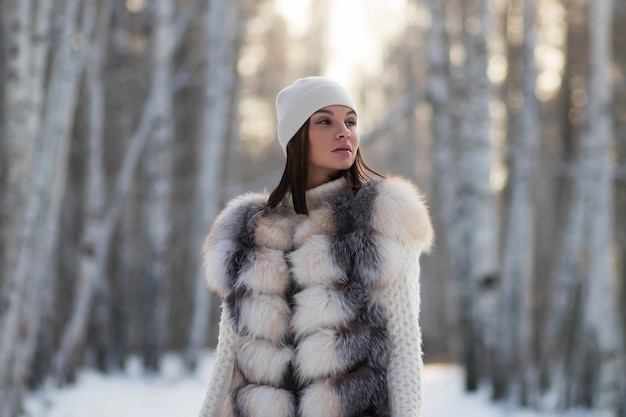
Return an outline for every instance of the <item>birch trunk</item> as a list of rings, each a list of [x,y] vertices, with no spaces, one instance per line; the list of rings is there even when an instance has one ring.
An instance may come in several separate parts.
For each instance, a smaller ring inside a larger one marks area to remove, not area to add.
[[[81,243],[79,250],[79,281],[84,277],[88,280],[97,283],[96,293],[101,295],[94,300],[95,330],[99,348],[109,343],[110,321],[109,305],[104,305],[103,299],[108,295],[107,286],[103,278],[104,266],[108,252],[102,245],[108,245],[107,233],[104,229],[104,218],[106,210],[107,188],[106,174],[104,164],[105,97],[104,78],[103,73],[113,10],[111,3],[101,2],[98,17],[97,29],[90,50],[89,65],[87,71],[86,83],[88,107],[87,118],[88,133],[87,138],[87,161],[85,186],[83,196],[83,225]],[[100,369],[109,369],[114,361],[109,352],[98,356]]]
[[[497,316],[495,311],[496,255],[495,210],[495,203],[490,184],[491,154],[490,112],[491,86],[487,76],[488,46],[487,42],[491,18],[487,0],[471,0],[463,3],[465,18],[464,34],[466,59],[465,68],[465,79],[467,83],[464,93],[464,113],[461,123],[461,134],[458,145],[460,178],[458,202],[456,214],[460,231],[459,252],[459,276],[467,282],[461,283],[461,310],[463,331],[466,372],[466,387],[470,390],[477,389],[479,380],[486,370],[487,362],[494,349],[496,324],[492,322]]]
[[[29,118],[28,87],[28,79],[31,51],[29,22],[31,5],[30,1],[13,0],[5,8],[12,11],[7,20],[6,49],[14,52],[7,55],[6,71],[7,75],[4,89],[5,129],[5,140],[4,149],[7,153],[5,160],[7,164],[6,194],[3,196],[2,211],[5,218],[3,230],[4,253],[2,277],[0,277],[0,300],[5,307],[0,314],[0,404],[5,404],[9,399],[4,399],[8,388],[9,366],[15,351],[12,337],[15,333],[18,319],[18,304],[26,285],[26,274],[16,275],[15,271],[19,248],[16,244],[21,240],[19,225],[23,222],[22,216],[28,188],[29,173],[26,168],[31,165],[33,136],[28,133],[27,122]]]
[[[95,211],[83,235],[87,240],[81,260],[73,301],[70,318],[63,330],[59,347],[54,355],[52,377],[57,384],[65,383],[73,373],[79,361],[80,356],[84,348],[87,326],[92,313],[92,304],[97,293],[105,288],[106,283],[101,282],[104,266],[109,253],[111,240],[120,216],[121,209],[127,197],[140,157],[153,129],[155,116],[154,89],[146,101],[138,125],[130,139],[115,185],[102,218],[98,219]],[[90,151],[95,152],[93,161],[98,160],[97,127],[92,125],[93,142]],[[97,209],[97,196],[90,196],[95,199],[90,203],[90,210]],[[91,175],[97,175],[98,166],[93,165]],[[99,180],[92,178],[96,187]],[[97,119],[92,119],[92,123],[97,123]],[[94,53],[101,53],[94,48]],[[96,87],[95,93],[99,94]]]
[[[30,368],[35,350],[43,312],[42,307],[45,303],[44,299],[46,290],[53,290],[55,277],[52,273],[57,246],[62,205],[67,182],[69,151],[71,140],[71,130],[78,100],[78,87],[85,61],[87,48],[85,44],[77,46],[72,45],[72,52],[65,56],[70,63],[64,63],[62,67],[55,68],[66,76],[63,82],[63,87],[58,94],[67,94],[65,103],[60,97],[56,101],[57,105],[62,106],[63,112],[52,125],[58,124],[62,126],[59,130],[61,136],[58,140],[60,144],[53,165],[54,173],[51,179],[51,192],[38,242],[38,261],[33,268],[33,278],[30,284],[23,304],[24,328],[20,335],[20,340],[15,342],[20,348],[19,360],[14,361],[14,381],[25,381],[30,375]],[[96,5],[94,0],[88,0],[84,4],[79,31],[89,38],[93,30]],[[45,7],[52,6],[48,3]]]
[[[2,276],[0,276],[0,303],[4,306],[0,312],[0,416],[8,417],[20,410],[21,402],[19,396],[15,392],[15,385],[12,376],[12,363],[17,353],[17,347],[14,342],[21,314],[20,310],[22,298],[28,284],[28,276],[24,273],[16,274],[20,249],[19,243],[23,242],[32,251],[31,236],[23,236],[24,209],[27,201],[27,193],[30,177],[27,167],[31,166],[33,137],[27,126],[30,110],[28,92],[28,76],[32,51],[30,40],[30,12],[32,5],[30,1],[10,1],[4,10],[12,10],[7,20],[6,50],[13,52],[7,55],[6,69],[7,75],[4,89],[5,131],[5,139],[4,150],[7,154],[4,160],[7,164],[6,192],[1,203],[1,208],[4,219],[2,231],[3,244]]]
[[[438,209],[432,212],[440,214],[433,219],[441,226],[439,235],[440,247],[446,251],[446,258],[449,262],[454,283],[459,286],[468,283],[459,275],[460,267],[458,263],[460,249],[458,245],[461,240],[455,214],[456,210],[459,175],[453,149],[452,115],[450,110],[451,102],[449,48],[449,42],[446,30],[447,17],[445,1],[435,0],[429,0],[428,5],[431,15],[431,24],[427,40],[427,57],[429,64],[428,89],[428,96],[432,108],[431,131],[431,148],[433,164],[432,178],[433,202]],[[452,349],[456,354],[461,348],[459,339],[452,341]],[[459,295],[467,294],[468,290],[462,290]],[[455,322],[451,317],[447,317],[447,322]]]
[[[565,408],[568,404],[568,392],[571,386],[571,367],[568,368],[568,361],[572,356],[578,325],[578,311],[577,294],[583,282],[585,240],[588,198],[592,185],[589,175],[589,158],[585,158],[584,141],[580,145],[579,155],[574,167],[569,196],[561,205],[564,217],[557,256],[553,267],[551,280],[546,301],[545,321],[541,329],[541,358],[542,388],[548,392],[543,401],[546,406],[552,408]],[[573,60],[572,54],[575,47],[571,42],[574,35],[574,28],[570,25],[568,45],[568,59]],[[574,145],[566,142],[568,152]],[[567,132],[566,138],[574,136],[572,132]],[[575,129],[565,121],[566,128]],[[572,93],[568,90],[568,100]],[[566,121],[568,116],[565,110]]]
[[[3,41],[5,49],[12,52],[6,55],[6,73],[4,89],[4,109],[6,113],[4,117],[4,149],[7,154],[5,160],[7,164],[6,181],[7,192],[0,204],[5,216],[10,216],[20,212],[17,208],[23,207],[25,197],[23,184],[28,175],[27,167],[31,166],[34,131],[30,130],[28,123],[31,118],[32,109],[30,105],[29,94],[30,71],[33,49],[30,39],[32,35],[30,26],[31,18],[30,11],[32,7],[32,0],[10,0],[4,7],[5,11],[10,11],[6,20],[6,37]],[[5,223],[7,228],[2,231],[4,240],[8,241],[16,233],[11,227],[15,222],[9,217]],[[6,246],[7,253],[5,257],[9,260],[15,257],[11,251],[11,245]]]
[[[521,87],[524,103],[520,115],[513,115],[512,132],[508,132],[511,149],[511,165],[509,175],[509,184],[510,190],[505,235],[502,272],[500,331],[497,359],[497,365],[494,369],[494,398],[501,398],[511,393],[522,404],[528,404],[528,396],[535,396],[538,388],[537,384],[536,367],[532,356],[533,346],[533,317],[531,308],[533,295],[533,284],[534,213],[532,193],[533,172],[539,144],[539,120],[538,105],[535,95],[536,68],[534,58],[535,42],[535,0],[523,0],[524,18],[524,39],[522,47],[523,58]]]
[[[7,162],[10,166],[15,163],[18,169],[28,168],[30,148],[34,138],[29,136],[29,131],[32,135],[39,130],[44,90],[44,82],[47,65],[46,60],[50,46],[49,35],[53,4],[51,0],[40,0],[34,18],[33,35],[31,44],[26,46],[31,52],[29,59],[23,61],[30,62],[29,68],[21,68],[24,72],[10,79],[18,81],[23,77],[27,78],[28,92],[28,100],[26,104],[12,90],[7,96],[7,108],[13,108],[12,105],[25,105],[27,121],[22,127],[24,136],[16,136],[16,126],[11,124],[20,121],[20,117],[12,113],[6,122],[10,127],[8,138],[14,145],[25,146],[26,158],[14,153],[15,147]],[[37,283],[29,282],[25,289],[25,298],[30,301],[22,303],[20,315],[26,321],[25,331],[19,334],[23,337],[21,341],[14,341],[14,346],[21,346],[17,354],[21,358],[13,361],[12,379],[14,389],[18,389],[31,371],[31,365],[39,332],[40,318],[39,309],[30,307],[31,305],[40,306],[39,294],[51,287],[50,280],[43,281],[39,279]],[[6,218],[15,218],[21,211],[16,204],[5,213]],[[17,47],[15,57],[23,57],[23,47]],[[25,170],[21,175],[14,170],[14,178],[19,177],[26,179]],[[25,191],[26,187],[19,191],[12,183],[9,189],[15,192]],[[8,220],[6,230],[18,222]],[[10,81],[6,85],[15,88],[16,84]],[[4,201],[7,206],[11,206],[10,202]],[[3,240],[8,237],[2,236]],[[22,395],[18,393],[17,398]],[[9,372],[8,368],[4,369]]]
[[[28,364],[34,351],[41,304],[38,299],[40,284],[45,272],[50,269],[55,244],[61,204],[64,193],[71,127],[77,98],[77,86],[81,71],[82,51],[80,45],[71,44],[76,28],[76,18],[78,11],[78,0],[66,4],[64,11],[64,28],[51,72],[46,99],[46,109],[40,132],[35,132],[36,137],[33,158],[36,167],[24,190],[30,194],[25,200],[24,215],[17,224],[17,233],[13,242],[16,251],[9,265],[8,279],[16,283],[3,321],[2,338],[2,351],[0,355],[0,368],[7,372],[2,377],[2,405],[0,415],[8,417],[19,410],[22,392],[28,373]],[[83,15],[83,29],[88,30],[89,16]],[[43,3],[41,11],[48,12],[50,6]],[[35,231],[41,232],[41,238],[35,238]],[[27,121],[33,121],[36,115],[31,114]],[[28,74],[37,74],[29,69]],[[15,349],[11,353],[11,343]]]
[[[208,328],[211,321],[211,304],[205,281],[200,269],[199,254],[202,243],[221,204],[220,190],[223,154],[225,141],[230,140],[231,124],[234,117],[237,79],[237,63],[241,33],[244,24],[241,0],[209,0],[205,21],[205,36],[207,48],[207,60],[204,115],[199,138],[198,172],[195,204],[196,210],[191,247],[197,249],[192,256],[191,264],[195,266],[195,296],[192,322],[190,327],[187,365],[191,368],[195,367],[199,353],[206,343]]]
[[[593,185],[589,190],[590,194],[588,200],[589,231],[588,238],[589,262],[585,286],[584,314],[585,348],[590,351],[586,354],[592,358],[592,368],[596,376],[591,392],[594,406],[612,415],[617,415],[618,407],[626,405],[621,385],[623,376],[626,372],[623,330],[617,302],[618,287],[614,254],[613,215],[614,200],[613,169],[613,155],[615,140],[612,112],[612,86],[611,67],[613,62],[612,39],[614,0],[597,0],[591,3],[590,42],[590,58],[588,118],[588,130],[582,145],[583,157],[589,160],[587,173]]]
[[[535,211],[532,202],[532,193],[533,175],[536,166],[532,162],[536,160],[541,138],[541,123],[539,103],[535,94],[536,87],[537,69],[535,58],[536,40],[536,0],[524,0],[523,6],[524,12],[524,42],[522,47],[524,60],[522,78],[522,91],[525,103],[520,120],[520,133],[530,158],[530,165],[526,173],[529,178],[529,183],[524,185],[528,188],[527,205],[528,213],[526,239],[524,240],[523,255],[524,268],[520,270],[522,274],[519,302],[518,336],[520,352],[519,356],[521,389],[520,398],[522,406],[537,405],[539,390],[539,374],[537,360],[534,353],[535,347],[534,339],[535,331],[533,306],[534,292],[533,280],[535,268],[534,250],[536,242],[534,230],[535,220]]]
[[[112,194],[109,198],[110,203],[106,210],[101,229],[98,234],[97,245],[92,249],[96,256],[96,260],[91,260],[80,268],[70,318],[64,329],[59,347],[55,355],[53,366],[53,378],[57,384],[65,382],[75,369],[84,346],[87,327],[92,311],[92,303],[97,292],[101,286],[102,273],[110,248],[110,243],[124,202],[127,197],[139,159],[150,135],[153,124],[153,101],[150,96],[146,101],[139,125],[131,138]]]
[[[148,181],[148,199],[147,210],[148,232],[148,270],[144,290],[146,298],[146,306],[143,331],[143,361],[147,369],[154,371],[158,369],[160,357],[167,339],[170,304],[170,273],[168,251],[170,232],[170,203],[172,183],[173,109],[170,83],[172,72],[174,6],[172,0],[157,0],[154,4],[155,22],[152,48],[153,88],[155,104],[155,129],[148,148],[146,158]]]

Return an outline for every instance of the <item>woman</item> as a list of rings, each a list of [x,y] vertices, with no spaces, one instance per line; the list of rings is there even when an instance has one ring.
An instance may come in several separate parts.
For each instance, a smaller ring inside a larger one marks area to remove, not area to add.
[[[433,232],[428,212],[420,194],[406,179],[382,177],[366,165],[361,157],[357,127],[357,108],[348,92],[330,78],[311,77],[298,80],[277,94],[278,139],[287,158],[281,181],[271,194],[247,194],[233,200],[217,218],[203,248],[203,268],[210,289],[222,300],[222,313],[215,362],[201,416],[283,417],[420,416],[421,395],[421,335],[419,325],[419,254],[430,248]],[[376,176],[372,180],[365,170]]]

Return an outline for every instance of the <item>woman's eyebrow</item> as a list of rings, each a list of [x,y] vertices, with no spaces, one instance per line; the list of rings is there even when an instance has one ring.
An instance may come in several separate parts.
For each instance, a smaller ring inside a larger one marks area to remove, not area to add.
[[[326,109],[321,109],[312,114],[323,113],[331,115],[333,115],[335,114],[331,111]],[[346,115],[356,115],[356,114],[351,108]]]
[[[334,115],[334,113],[332,111],[324,109],[321,109],[317,111],[313,114],[322,113],[324,113],[332,115]]]

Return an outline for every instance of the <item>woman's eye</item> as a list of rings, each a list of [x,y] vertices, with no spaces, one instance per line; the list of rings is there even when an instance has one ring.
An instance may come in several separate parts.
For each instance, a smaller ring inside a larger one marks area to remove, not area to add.
[[[356,120],[349,120],[345,122],[346,126],[356,126],[357,123]]]
[[[326,119],[321,119],[316,123],[321,124],[330,124],[330,120]]]

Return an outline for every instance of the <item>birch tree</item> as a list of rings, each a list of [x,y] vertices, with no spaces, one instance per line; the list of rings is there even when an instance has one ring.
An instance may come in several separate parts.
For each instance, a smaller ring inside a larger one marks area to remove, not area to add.
[[[13,52],[7,55],[6,69],[7,75],[4,91],[5,129],[4,150],[7,154],[6,192],[3,197],[2,208],[5,221],[3,229],[4,253],[2,277],[0,279],[0,300],[4,307],[0,313],[0,416],[8,416],[18,410],[20,403],[19,394],[15,393],[11,366],[16,354],[16,347],[13,345],[20,317],[19,305],[27,284],[28,277],[23,273],[19,275],[15,272],[19,248],[13,244],[20,240],[20,226],[24,220],[23,210],[29,176],[27,170],[32,153],[33,134],[25,127],[29,117],[28,85],[30,70],[31,45],[29,41],[30,35],[30,2],[11,1],[7,7],[11,12],[7,18],[6,49]],[[25,136],[32,140],[22,140]]]
[[[494,369],[494,397],[499,398],[512,393],[520,403],[527,404],[530,396],[536,396],[538,389],[536,365],[532,356],[534,331],[532,309],[533,290],[534,206],[532,196],[532,188],[534,168],[540,138],[538,102],[535,95],[536,69],[534,54],[536,44],[535,23],[535,0],[523,0],[524,32],[522,47],[523,61],[522,65],[521,88],[523,103],[520,114],[510,114],[512,131],[508,134],[511,157],[511,165],[509,169],[509,198],[504,243],[502,274],[500,328],[497,356],[497,365]]]
[[[139,124],[129,142],[129,146],[116,181],[104,218],[100,220],[103,224],[94,228],[100,230],[93,249],[86,246],[87,250],[94,253],[95,259],[91,259],[81,268],[76,284],[76,292],[74,296],[71,316],[63,332],[60,345],[55,355],[54,368],[54,379],[59,383],[66,381],[78,364],[78,358],[83,347],[86,334],[86,327],[89,321],[93,298],[101,285],[102,269],[109,252],[111,239],[115,226],[118,222],[123,203],[128,194],[133,177],[140,157],[153,127],[153,100],[148,98]]]
[[[461,238],[458,232],[456,210],[459,175],[455,158],[454,150],[455,146],[452,125],[451,105],[453,100],[450,84],[450,65],[449,56],[450,44],[446,29],[448,18],[446,10],[447,2],[436,0],[429,0],[428,5],[431,16],[431,24],[427,37],[427,60],[429,64],[428,87],[428,95],[430,104],[432,108],[431,129],[431,151],[433,163],[432,182],[433,202],[437,209],[433,211],[434,221],[438,224],[439,248],[445,251],[453,279],[454,284],[463,284],[468,283],[460,275],[459,255]],[[468,290],[463,290],[460,294],[467,294]],[[454,346],[458,344],[459,340],[455,340]],[[454,350],[459,350],[458,346]]]
[[[491,157],[491,123],[490,119],[491,85],[487,76],[488,46],[491,15],[487,0],[463,1],[465,62],[464,75],[466,82],[463,95],[464,107],[458,144],[460,177],[458,201],[455,214],[457,218],[460,236],[458,259],[459,265],[461,313],[464,349],[464,363],[467,369],[466,387],[471,390],[476,389],[486,361],[493,349],[495,323],[490,323],[495,317],[494,291],[496,267],[496,224],[492,221],[495,216],[495,203],[490,183]]]
[[[584,268],[582,261],[584,255],[585,233],[585,213],[589,189],[592,185],[589,176],[584,174],[589,171],[589,158],[579,157],[574,173],[568,204],[564,205],[566,211],[560,238],[560,246],[557,254],[551,279],[546,311],[546,320],[541,330],[541,338],[543,342],[541,364],[542,379],[550,392],[550,397],[555,399],[550,406],[567,407],[567,393],[569,385],[568,381],[571,374],[568,369],[567,358],[571,357],[571,348],[577,328],[577,311],[576,294],[583,280],[579,271]],[[581,146],[580,155],[584,155],[584,151]]]
[[[589,98],[587,114],[587,130],[582,139],[581,156],[586,162],[583,166],[587,169],[582,175],[588,176],[590,183],[587,210],[588,221],[587,244],[589,263],[585,282],[583,323],[585,335],[583,346],[592,362],[591,367],[597,375],[592,390],[593,403],[597,408],[617,414],[618,407],[626,407],[623,384],[625,374],[624,325],[621,321],[617,302],[618,282],[616,271],[613,228],[614,186],[614,166],[613,156],[615,137],[612,113],[612,86],[611,67],[613,62],[612,45],[612,35],[614,8],[614,0],[597,0],[591,3],[589,63]]]
[[[86,176],[84,194],[84,225],[79,249],[78,272],[80,285],[77,289],[76,295],[81,295],[97,282],[102,268],[101,248],[99,242],[103,234],[103,220],[105,212],[106,186],[105,170],[103,163],[103,143],[105,91],[104,89],[102,69],[107,42],[112,6],[107,3],[102,3],[98,16],[98,28],[93,41],[90,45],[89,63],[87,68],[86,79],[88,103],[87,119],[87,153]],[[57,362],[54,364],[57,380],[61,381],[66,376],[60,377],[62,365],[57,354]],[[88,313],[81,309],[81,313],[85,315],[85,320],[89,317]],[[64,337],[65,349],[68,338]]]
[[[95,94],[91,99],[89,150],[90,153],[87,184],[96,188],[88,190],[86,219],[81,256],[70,318],[63,331],[60,344],[54,358],[53,367],[53,378],[58,383],[63,383],[72,375],[79,362],[86,335],[86,328],[92,313],[92,303],[97,292],[102,288],[103,270],[109,252],[111,239],[125,199],[128,193],[140,157],[150,135],[154,122],[154,100],[152,94],[147,99],[137,127],[131,138],[107,207],[101,207],[101,193],[105,188],[102,170],[102,138],[99,123],[100,101],[104,99],[101,88],[101,70],[95,67],[96,63],[101,63],[101,52],[97,49],[106,46],[106,29],[100,29],[98,42],[92,49],[93,57],[90,79],[94,84],[91,92]],[[105,8],[105,15],[111,11]]]
[[[244,24],[244,17],[241,0],[209,0],[204,20],[205,24],[206,66],[202,123],[199,133],[198,170],[196,188],[195,215],[192,242],[192,255],[191,264],[195,266],[192,270],[196,271],[195,282],[193,319],[190,328],[187,356],[187,366],[195,367],[199,353],[206,342],[209,323],[211,322],[211,308],[210,297],[199,264],[199,254],[202,243],[221,205],[220,186],[225,141],[230,140],[232,121],[235,116],[234,110],[238,80],[236,68]]]
[[[155,128],[146,155],[146,163],[148,196],[147,207],[149,264],[145,285],[146,302],[143,332],[143,360],[148,369],[154,370],[158,369],[158,362],[167,338],[168,328],[170,288],[170,273],[168,252],[170,241],[170,219],[171,215],[170,202],[172,186],[172,172],[173,122],[172,89],[170,83],[172,75],[172,59],[174,51],[174,3],[170,0],[156,0],[154,4],[154,31],[152,43],[153,92],[154,96]]]
[[[613,246],[613,163],[614,131],[611,111],[612,93],[610,70],[613,60],[612,51],[613,1],[600,1],[591,4],[589,30],[589,70],[586,127],[581,135],[572,193],[562,237],[561,249],[555,271],[548,320],[543,334],[547,341],[543,354],[544,372],[550,376],[549,387],[556,401],[550,405],[563,408],[575,405],[596,405],[612,416],[623,403],[624,347],[623,330],[616,298],[617,288]],[[589,384],[589,374],[594,384]],[[578,294],[582,295],[578,304]]]
[[[35,121],[37,114],[30,114],[28,120],[34,123],[26,129],[42,127],[40,131],[29,130],[33,139],[32,158],[37,168],[19,184],[24,205],[23,214],[18,220],[14,235],[8,237],[9,247],[16,249],[8,258],[7,283],[14,283],[3,290],[3,296],[8,295],[8,306],[2,318],[2,328],[0,352],[0,392],[2,397],[0,415],[9,417],[19,409],[29,363],[34,349],[40,312],[40,303],[37,297],[40,281],[51,266],[52,256],[55,246],[61,203],[64,192],[71,129],[77,96],[77,87],[84,60],[84,49],[76,42],[75,33],[81,31],[89,35],[93,26],[92,9],[89,2],[83,8],[81,26],[77,26],[77,17],[79,13],[79,1],[69,1],[63,10],[64,25],[59,46],[55,54],[45,97],[45,111],[41,116],[41,124]],[[45,59],[45,47],[24,52],[39,52],[31,57],[34,67],[29,66],[26,73],[38,76]],[[50,5],[42,3],[40,13],[50,13]],[[38,30],[46,30],[46,25],[38,19]],[[19,349],[18,339],[31,344]],[[42,232],[41,238],[35,238],[35,231]],[[29,2],[27,13],[31,11]],[[36,100],[34,110],[38,109]],[[35,86],[45,85],[41,82]]]

